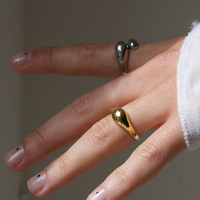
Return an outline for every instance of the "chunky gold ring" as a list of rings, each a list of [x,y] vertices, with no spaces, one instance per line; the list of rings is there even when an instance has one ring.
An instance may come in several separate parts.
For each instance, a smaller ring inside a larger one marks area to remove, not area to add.
[[[137,141],[141,138],[140,137],[136,132],[133,127],[131,123],[128,115],[126,111],[121,108],[117,108],[112,111],[112,117],[115,122],[119,125],[127,130],[133,138]]]

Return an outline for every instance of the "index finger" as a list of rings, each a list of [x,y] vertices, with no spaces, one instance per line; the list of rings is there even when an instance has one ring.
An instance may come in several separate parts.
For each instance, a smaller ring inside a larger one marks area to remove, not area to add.
[[[22,73],[33,74],[61,74],[65,75],[86,76],[95,76],[107,78],[115,78],[121,75],[116,56],[115,49],[115,44],[80,44],[76,45],[61,47],[47,47],[41,48],[19,53],[12,56],[11,61],[13,67],[18,71]],[[182,39],[180,38],[149,44],[141,44],[137,50],[130,50],[130,55],[128,67],[128,71],[131,71],[143,65],[149,60],[158,54],[164,51],[173,45],[176,41]]]

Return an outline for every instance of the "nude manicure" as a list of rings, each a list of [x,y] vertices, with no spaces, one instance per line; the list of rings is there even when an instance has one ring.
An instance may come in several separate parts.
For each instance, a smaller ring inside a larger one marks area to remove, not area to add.
[[[28,187],[32,193],[33,192],[35,194],[36,194],[43,189],[46,183],[46,174],[43,172],[42,172],[29,179],[27,183]]]
[[[107,200],[107,194],[105,189],[101,189],[97,190],[92,193],[88,196],[87,200]]]
[[[31,57],[31,53],[30,51],[28,52],[21,52],[16,54],[11,57],[11,61],[12,65],[17,67],[21,67],[27,64],[29,61]]]
[[[22,161],[24,157],[24,151],[22,146],[20,145],[17,146],[17,147],[13,149],[9,152],[6,154],[5,159],[6,162],[9,167],[15,167],[22,162]]]

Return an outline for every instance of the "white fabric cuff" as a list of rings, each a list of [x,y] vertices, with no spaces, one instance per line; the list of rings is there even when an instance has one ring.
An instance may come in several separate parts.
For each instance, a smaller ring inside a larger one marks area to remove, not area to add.
[[[189,151],[194,150],[200,147],[200,22],[193,22],[191,31],[185,39],[180,52],[180,56],[177,68],[177,93],[178,111],[182,127],[184,134],[186,144]]]

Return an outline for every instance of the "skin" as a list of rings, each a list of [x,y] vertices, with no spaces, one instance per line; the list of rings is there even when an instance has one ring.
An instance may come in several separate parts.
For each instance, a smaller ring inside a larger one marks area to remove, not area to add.
[[[109,112],[110,108],[122,107],[129,115],[131,121],[137,133],[141,136],[151,129],[157,129],[154,133],[134,151],[127,161],[111,173],[107,178],[94,192],[100,189],[105,189],[107,193],[107,200],[119,200],[125,197],[152,178],[161,171],[163,167],[179,154],[186,149],[183,133],[180,122],[177,109],[176,68],[178,61],[180,50],[184,37],[174,39],[150,44],[141,44],[139,49],[130,52],[129,63],[129,74],[122,76],[121,75],[115,55],[115,44],[85,44],[63,47],[50,47],[32,50],[28,52],[31,56],[30,60],[25,66],[20,66],[13,62],[12,64],[13,68],[21,73],[38,74],[51,74],[55,73],[59,74],[85,76],[95,76],[115,79],[114,80],[89,93],[83,95],[52,118],[43,125],[31,133],[20,143],[23,147],[25,152],[24,158],[20,164],[16,166],[9,166],[12,170],[17,171],[23,170],[31,166],[35,163],[43,159],[54,151],[66,145],[79,138],[79,139],[70,149],[50,164],[42,171],[46,173],[47,178],[45,187],[37,193],[31,192],[36,196],[40,197],[45,196],[53,192],[67,184],[80,175],[89,170],[113,154],[131,145],[134,141],[126,131],[114,122]]]

